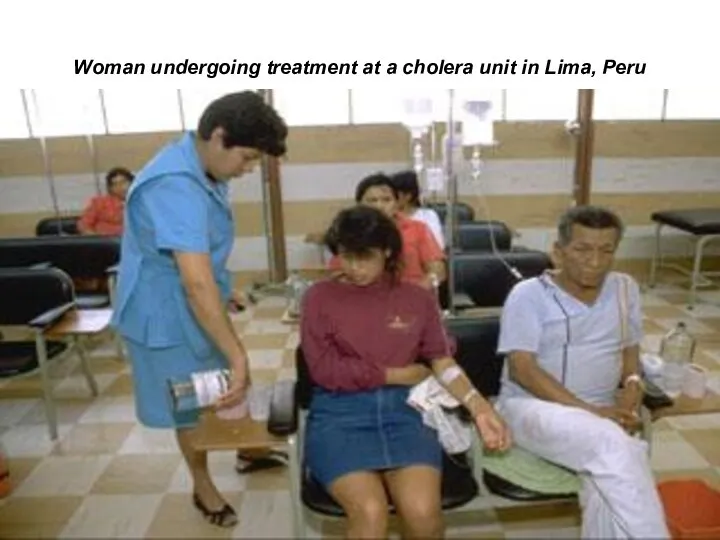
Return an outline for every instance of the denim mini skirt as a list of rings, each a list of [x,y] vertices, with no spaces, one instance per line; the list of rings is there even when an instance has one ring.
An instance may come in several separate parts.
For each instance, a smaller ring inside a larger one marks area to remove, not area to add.
[[[373,390],[361,392],[331,392],[316,388],[312,398],[306,427],[304,455],[305,465],[314,479],[327,489],[337,479],[352,472],[371,471],[379,472],[420,465],[442,469],[442,451],[436,431],[423,424],[421,414],[405,403],[410,391],[409,387],[387,386]]]

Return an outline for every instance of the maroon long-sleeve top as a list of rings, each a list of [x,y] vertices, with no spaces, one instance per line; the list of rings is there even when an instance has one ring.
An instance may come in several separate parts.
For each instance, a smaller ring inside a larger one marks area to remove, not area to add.
[[[392,283],[387,278],[369,286],[362,287],[336,280],[321,281],[312,286],[304,296],[300,330],[303,352],[314,384],[331,391],[360,391],[373,389],[385,385],[385,368],[407,366],[422,358],[433,360],[449,356],[455,353],[454,341],[447,336],[440,317],[437,301],[432,293],[410,283]]]

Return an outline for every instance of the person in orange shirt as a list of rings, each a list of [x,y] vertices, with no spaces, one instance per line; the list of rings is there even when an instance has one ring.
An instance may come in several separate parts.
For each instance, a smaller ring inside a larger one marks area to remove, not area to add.
[[[110,170],[106,176],[107,194],[91,198],[78,223],[78,230],[82,235],[122,236],[125,199],[134,176],[127,168],[117,167]]]
[[[411,219],[400,212],[398,203],[399,199],[398,193],[390,177],[384,174],[378,173],[365,178],[357,185],[355,199],[357,203],[377,208],[393,219],[401,234],[403,245],[401,260],[402,264],[400,275],[402,281],[414,283],[428,289],[435,287],[446,280],[445,255],[429,228],[425,223]],[[339,272],[341,268],[340,259],[335,253],[329,262],[330,271]]]

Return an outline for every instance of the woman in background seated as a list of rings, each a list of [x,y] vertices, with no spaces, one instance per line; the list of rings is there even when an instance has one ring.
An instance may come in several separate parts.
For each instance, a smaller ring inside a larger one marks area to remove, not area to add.
[[[434,295],[422,287],[398,280],[402,238],[393,221],[379,210],[362,205],[339,212],[326,236],[327,245],[340,259],[342,274],[314,284],[305,295],[301,320],[301,345],[315,389],[309,411],[306,433],[305,460],[311,474],[343,508],[348,518],[347,538],[385,537],[388,520],[388,496],[392,498],[403,524],[405,538],[438,538],[443,536],[441,497],[442,450],[436,432],[424,424],[420,413],[405,403],[411,388],[434,372],[448,389],[469,410],[487,447],[501,450],[509,446],[509,433],[491,405],[480,395],[450,355],[449,344]],[[429,368],[415,360],[419,358],[429,359]]]
[[[78,223],[78,229],[82,235],[122,236],[125,199],[134,176],[127,168],[117,167],[110,170],[106,176],[107,194],[92,198],[82,215]]]
[[[376,208],[392,219],[399,230],[402,240],[402,249],[398,264],[399,276],[401,280],[419,285],[427,289],[432,289],[446,280],[445,255],[427,226],[422,223],[408,218],[398,210],[398,194],[390,178],[384,174],[374,174],[363,179],[356,188],[355,200],[359,204]],[[333,273],[341,271],[342,263],[336,254],[330,259],[328,266]]]
[[[392,175],[391,178],[393,184],[398,193],[398,203],[399,211],[409,218],[418,221],[425,223],[432,233],[441,248],[445,249],[445,240],[441,221],[436,211],[431,208],[423,207],[420,197],[420,188],[417,174],[413,171],[404,171]]]

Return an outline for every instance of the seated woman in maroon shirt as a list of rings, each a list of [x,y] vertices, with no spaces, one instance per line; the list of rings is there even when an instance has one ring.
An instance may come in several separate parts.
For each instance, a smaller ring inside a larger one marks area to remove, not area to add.
[[[391,219],[372,207],[360,206],[340,211],[327,234],[327,247],[340,257],[343,274],[314,284],[304,296],[301,323],[301,346],[315,387],[309,411],[305,440],[305,461],[309,470],[343,508],[348,518],[348,537],[385,537],[388,518],[388,496],[392,497],[404,525],[405,537],[437,538],[443,535],[441,500],[441,474],[442,452],[436,432],[424,425],[420,414],[406,403],[410,388],[435,372],[451,394],[464,403],[474,419],[481,437],[490,449],[504,449],[510,445],[508,431],[489,403],[482,397],[452,359],[435,296],[427,290],[398,278],[402,244],[400,233]],[[429,360],[430,369],[415,360],[419,357]]]

